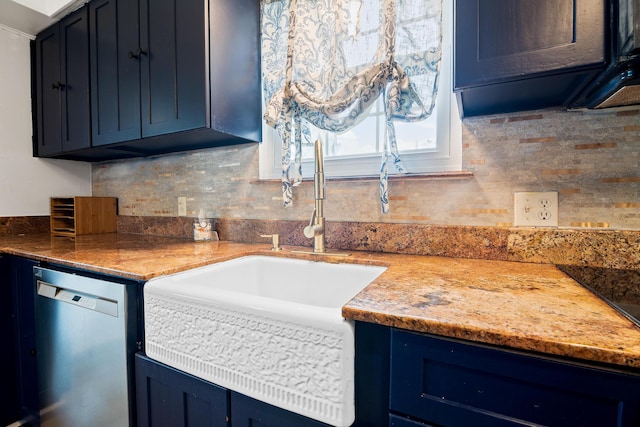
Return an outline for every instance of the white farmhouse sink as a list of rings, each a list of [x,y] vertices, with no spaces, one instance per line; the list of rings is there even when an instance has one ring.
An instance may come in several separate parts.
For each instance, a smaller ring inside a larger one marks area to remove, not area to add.
[[[385,267],[350,264],[336,264],[266,256],[249,256],[150,280],[144,287],[145,346],[149,357],[196,376],[271,404],[335,426],[349,426],[354,420],[354,332],[352,323],[341,317],[341,307],[383,272]]]

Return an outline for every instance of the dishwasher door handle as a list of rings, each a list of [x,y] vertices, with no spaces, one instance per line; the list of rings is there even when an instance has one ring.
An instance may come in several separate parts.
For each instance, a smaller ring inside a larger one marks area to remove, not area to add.
[[[71,304],[83,308],[109,315],[114,317],[118,317],[118,302],[88,294],[79,292],[72,290],[63,288],[41,280],[37,280],[37,293],[39,296]]]

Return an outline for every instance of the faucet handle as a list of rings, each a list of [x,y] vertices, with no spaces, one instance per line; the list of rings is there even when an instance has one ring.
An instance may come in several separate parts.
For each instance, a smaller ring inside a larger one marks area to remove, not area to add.
[[[274,251],[279,251],[283,249],[279,246],[279,234],[262,234],[259,236],[266,238],[271,238],[272,240],[272,246],[271,250]]]
[[[316,218],[316,209],[314,209],[312,215],[309,225],[304,228],[303,232],[306,238],[314,238],[315,234],[316,235],[314,226],[314,222]]]

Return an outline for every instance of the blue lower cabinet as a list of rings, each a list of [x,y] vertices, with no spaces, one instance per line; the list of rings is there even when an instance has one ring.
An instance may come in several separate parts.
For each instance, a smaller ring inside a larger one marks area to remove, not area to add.
[[[440,427],[505,427],[528,426],[569,427],[640,427],[640,374],[634,371],[622,371],[553,359],[394,329],[391,335],[391,375],[390,396],[391,426],[418,426],[404,418],[410,418]]]
[[[328,427],[328,425],[265,403],[256,400],[235,392],[231,392],[231,418],[233,422],[233,427],[254,427],[258,426],[263,427]]]
[[[136,372],[136,387],[137,419],[139,427],[226,427],[230,425],[228,416],[229,398],[229,392],[225,389],[150,359],[137,353],[135,366]]]
[[[552,358],[380,326],[356,323],[356,421],[352,427],[522,427],[526,426],[567,427],[640,427],[640,371],[614,368]],[[136,358],[137,419],[139,427],[191,427],[195,426],[234,427],[327,427],[324,423],[275,407],[192,376],[138,354]]]
[[[325,423],[291,412],[226,389],[153,360],[140,353],[135,356],[137,417],[139,427],[191,427],[196,426],[219,427],[329,427]],[[351,427],[387,427],[389,423],[389,369],[390,327],[356,322],[355,384],[356,420]]]
[[[15,345],[15,360],[16,364],[14,373],[17,386],[16,395],[11,398],[16,399],[18,404],[17,411],[18,418],[12,421],[22,420],[31,424],[37,425],[39,421],[39,401],[37,381],[37,360],[35,314],[35,286],[32,268],[40,263],[17,256],[8,256],[11,267],[11,280],[13,307],[12,311]]]
[[[13,298],[14,290],[11,281],[11,273],[9,257],[4,255],[0,255],[0,284],[4,297],[0,301],[0,339],[4,344],[5,351],[0,352],[0,425],[8,425],[19,419],[18,412],[18,385],[16,376],[17,360],[16,343],[14,327],[13,302]]]
[[[311,427],[329,427],[325,424],[276,407],[224,388],[148,358],[141,354],[136,354],[136,385],[137,417],[138,427]]]

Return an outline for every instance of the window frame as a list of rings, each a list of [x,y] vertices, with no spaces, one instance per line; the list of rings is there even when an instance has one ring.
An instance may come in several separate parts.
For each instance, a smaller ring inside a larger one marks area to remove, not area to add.
[[[409,174],[416,175],[443,172],[457,172],[462,170],[462,148],[461,121],[452,82],[453,78],[453,57],[452,48],[454,32],[453,17],[453,1],[448,7],[443,5],[442,14],[443,18],[442,27],[443,35],[438,94],[436,98],[437,130],[437,145],[435,149],[408,151],[401,151],[400,156]],[[368,153],[360,155],[351,155],[332,158],[324,156],[324,173],[329,178],[350,178],[379,176],[382,153]],[[282,178],[282,154],[280,138],[276,130],[263,122],[263,140],[259,147],[259,178],[265,180]],[[302,178],[313,178],[314,168],[312,159],[302,159]],[[401,176],[406,174],[398,173],[391,164],[388,168],[388,176]]]

